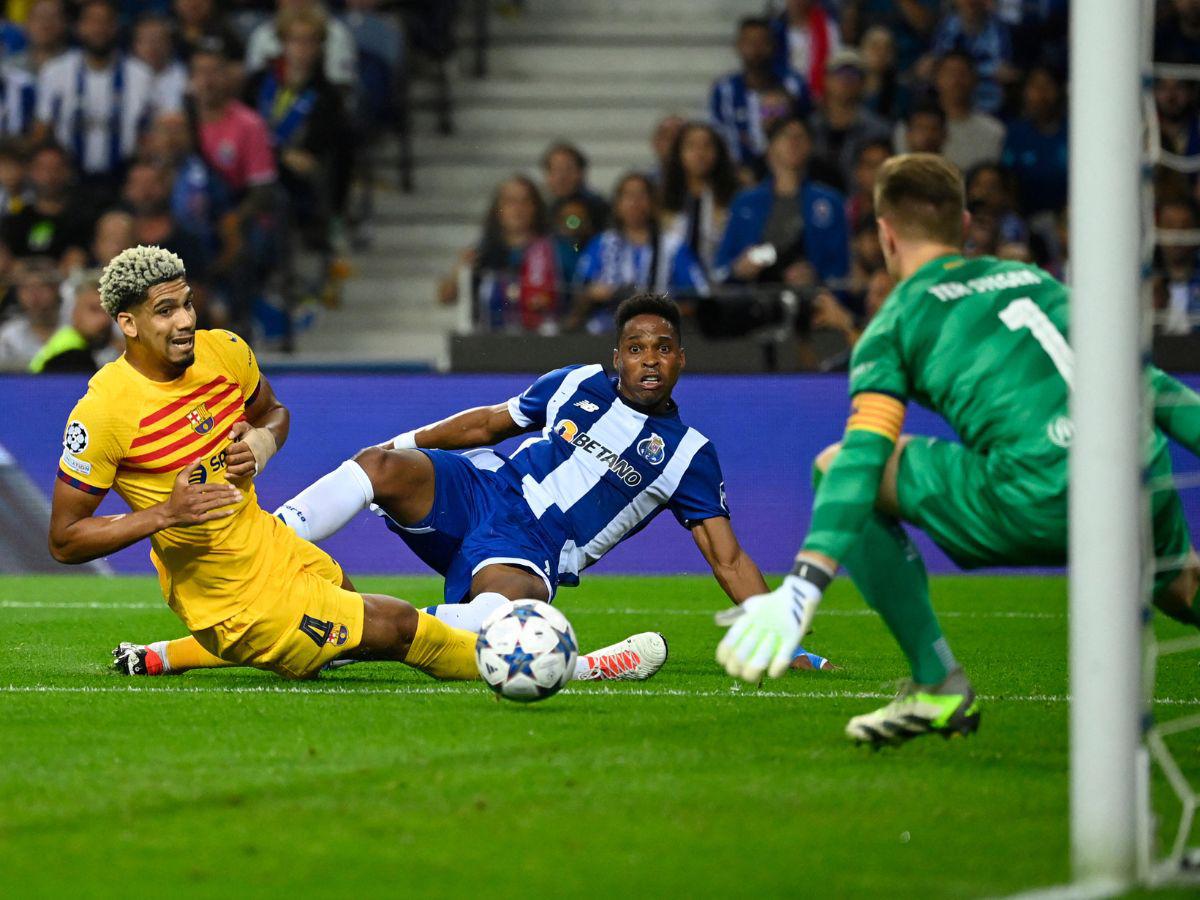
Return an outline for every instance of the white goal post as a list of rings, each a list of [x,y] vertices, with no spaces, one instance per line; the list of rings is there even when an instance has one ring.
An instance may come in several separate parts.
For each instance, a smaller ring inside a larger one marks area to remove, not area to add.
[[[1074,430],[1070,464],[1070,818],[1072,873],[1076,883],[1130,885],[1137,876],[1141,739],[1141,620],[1146,559],[1142,548],[1147,517],[1141,477],[1145,394],[1142,366],[1145,325],[1141,301],[1142,234],[1142,117],[1140,108],[1145,6],[1136,0],[1093,0],[1072,5],[1070,29],[1070,191],[1071,331],[1075,377],[1071,408]]]

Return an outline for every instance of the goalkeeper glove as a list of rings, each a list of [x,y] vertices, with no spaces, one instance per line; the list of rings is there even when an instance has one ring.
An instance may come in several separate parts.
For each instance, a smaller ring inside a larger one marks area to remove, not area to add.
[[[832,579],[831,574],[809,562],[800,562],[778,588],[770,593],[750,597],[737,608],[719,613],[716,618],[717,624],[731,626],[717,648],[716,658],[729,674],[752,683],[760,681],[765,670],[771,677],[781,677],[789,667],[803,636],[808,630],[825,588]]]

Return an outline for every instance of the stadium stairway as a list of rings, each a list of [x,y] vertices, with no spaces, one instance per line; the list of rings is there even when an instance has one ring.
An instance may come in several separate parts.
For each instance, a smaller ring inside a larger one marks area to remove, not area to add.
[[[666,113],[701,114],[712,78],[736,64],[731,47],[737,17],[762,10],[762,0],[541,0],[527,0],[519,16],[493,15],[487,77],[476,81],[452,65],[455,134],[437,135],[429,84],[415,84],[415,192],[400,193],[387,160],[382,163],[371,247],[352,255],[354,275],[345,285],[343,306],[322,313],[320,321],[297,339],[297,353],[285,361],[334,365],[408,363],[447,367],[448,336],[454,328],[455,312],[435,303],[436,281],[451,270],[458,253],[476,239],[496,182],[514,172],[526,172],[540,181],[537,164],[545,145],[559,138],[576,142],[591,159],[590,185],[607,195],[621,171],[651,165],[650,137],[655,122]],[[468,53],[459,56],[465,70]]]

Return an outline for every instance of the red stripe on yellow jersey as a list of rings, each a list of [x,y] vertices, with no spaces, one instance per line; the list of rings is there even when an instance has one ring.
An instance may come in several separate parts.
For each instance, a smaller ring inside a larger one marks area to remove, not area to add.
[[[122,462],[124,467],[140,466],[175,454],[182,449],[194,444],[203,439],[208,439],[208,435],[233,414],[240,411],[242,407],[242,402],[240,396],[212,417],[212,425],[204,432],[198,432],[189,426],[183,436],[173,442],[155,450],[132,456],[126,456]]]
[[[175,400],[153,413],[143,418],[139,423],[139,428],[145,428],[156,423],[185,405],[197,399],[215,387],[226,382],[225,377],[219,376],[184,396]]]
[[[170,435],[182,428],[186,427],[191,428],[191,423],[186,415],[155,431],[140,434],[131,442],[130,450],[152,443]],[[205,404],[218,404],[238,389],[235,384],[228,384],[214,395],[196,399]]]

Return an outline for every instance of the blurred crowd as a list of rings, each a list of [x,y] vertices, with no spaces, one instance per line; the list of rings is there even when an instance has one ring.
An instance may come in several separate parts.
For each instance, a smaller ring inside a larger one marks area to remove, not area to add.
[[[517,174],[498,185],[480,237],[441,286],[442,302],[469,302],[478,329],[555,332],[608,329],[612,307],[626,295],[650,287],[671,292],[710,334],[734,335],[785,320],[801,330],[833,329],[852,341],[892,288],[875,232],[872,187],[877,168],[892,154],[914,150],[942,154],[964,173],[971,220],[965,252],[1036,263],[1060,279],[1068,274],[1067,0],[788,0],[766,5],[764,15],[731,22],[731,37],[740,65],[734,72],[714,72],[705,116],[664,115],[650,136],[651,152],[605,194],[589,183],[586,149],[566,140],[548,147],[540,162],[541,182]],[[1154,280],[1161,330],[1177,332],[1200,327],[1200,241],[1183,234],[1156,254]],[[1159,77],[1154,90],[1163,149],[1183,156],[1200,153],[1197,81]],[[1154,55],[1162,63],[1200,65],[1200,0],[1159,0]],[[1159,166],[1155,178],[1159,225],[1176,229],[1197,229],[1197,178]]]
[[[0,24],[0,370],[92,370],[120,353],[120,335],[98,311],[97,270],[123,249],[140,243],[164,245],[184,258],[201,323],[287,339],[296,308],[305,301],[335,303],[346,266],[341,254],[348,230],[358,224],[350,204],[353,153],[375,137],[407,46],[400,18],[381,10],[379,0],[351,0],[329,5],[313,0],[10,0]]]
[[[551,144],[529,169],[498,184],[478,239],[440,286],[441,301],[463,304],[474,327],[488,331],[604,331],[620,299],[647,287],[671,293],[710,335],[738,335],[764,326],[839,332],[851,343],[892,288],[874,230],[872,184],[879,165],[894,153],[916,150],[943,154],[964,172],[971,219],[965,252],[1034,262],[1060,278],[1067,276],[1067,0],[774,0],[758,15],[729,23],[738,69],[713,73],[703,116],[664,115],[648,137],[648,151],[608,190],[589,182],[587,150],[568,138]],[[186,259],[202,323],[287,341],[305,304],[335,303],[347,268],[342,251],[369,209],[353,180],[388,114],[408,45],[405,29],[448,28],[455,3],[409,0],[407,21],[382,0],[9,0],[0,24],[0,370],[92,369],[120,353],[119,335],[96,313],[96,270],[126,246],[150,242],[171,248]],[[1151,270],[1158,330],[1176,335],[1200,328],[1200,91],[1187,66],[1200,66],[1200,0],[1158,0],[1154,34],[1155,215],[1163,236]]]

